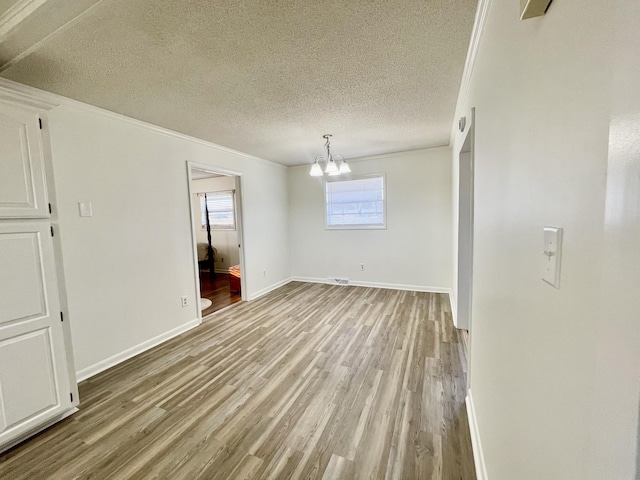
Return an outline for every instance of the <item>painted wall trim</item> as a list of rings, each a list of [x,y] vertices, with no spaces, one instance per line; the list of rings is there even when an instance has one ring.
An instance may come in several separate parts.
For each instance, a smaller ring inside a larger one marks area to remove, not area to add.
[[[8,33],[30,15],[38,8],[44,4],[47,0],[19,0],[0,17],[0,39],[4,39],[4,37],[8,35]]]
[[[54,417],[26,432],[8,443],[1,446],[0,448],[0,452],[4,452],[8,450],[14,446],[24,441],[33,436],[37,433],[42,431],[72,415],[80,410],[76,407],[71,407],[70,409]]]
[[[80,382],[89,378],[120,363],[148,350],[195,327],[199,326],[201,323],[200,319],[195,319],[143,342],[90,366],[76,372],[77,381]]]
[[[349,163],[355,163],[375,160],[379,160],[388,158],[412,153],[438,149],[442,148],[445,149],[445,148],[450,149],[450,144],[439,144],[437,145],[429,146],[421,148],[416,149],[399,151],[375,155],[361,157],[351,158],[347,159]],[[304,163],[305,164],[291,165],[287,168],[308,168],[310,164]]]
[[[248,297],[248,300],[251,301],[259,298],[293,281],[293,277],[289,277],[269,286],[255,292]]]
[[[30,105],[31,106],[43,110],[50,110],[59,105],[59,102],[52,101],[51,99],[45,99],[37,95],[23,91],[19,91],[10,86],[4,85],[5,79],[0,78],[0,100]]]
[[[78,101],[59,95],[6,79],[0,77],[0,92],[14,92],[30,98],[37,99],[44,103],[56,106],[64,105],[64,106],[100,115],[160,134],[171,137],[195,143],[220,150],[233,155],[284,169],[288,168],[284,165],[210,142],[202,139],[184,134],[123,115],[95,106]]]
[[[452,320],[455,327],[458,328],[457,321],[457,309],[456,305],[457,303],[454,293],[453,295],[453,290],[449,290],[449,296],[450,308],[452,316]]]
[[[465,401],[467,412],[471,440],[475,467],[477,480],[488,480],[488,477],[481,443],[480,434],[477,423],[477,419],[472,397],[471,389],[469,389]]]
[[[99,4],[103,0],[76,0],[72,2],[61,0],[20,0],[16,5],[7,11],[0,21],[0,42],[10,43],[3,51],[3,58],[0,65],[0,72],[9,68],[24,58],[30,55],[59,34],[74,26]],[[43,20],[49,20],[45,31],[33,30],[33,24]],[[51,22],[51,12],[55,12],[55,21]]]
[[[344,286],[357,286],[386,289],[436,293],[441,293],[451,295],[451,289],[444,287],[422,286],[418,285],[398,284],[375,282],[362,282],[349,280],[349,284]],[[296,281],[308,283],[327,283],[327,278],[303,277],[292,277],[292,281]]]
[[[449,146],[453,147],[458,129],[458,119],[462,114],[462,106],[465,105],[471,78],[479,49],[483,32],[491,3],[491,0],[479,0],[475,18],[471,37],[458,96],[450,137]]]

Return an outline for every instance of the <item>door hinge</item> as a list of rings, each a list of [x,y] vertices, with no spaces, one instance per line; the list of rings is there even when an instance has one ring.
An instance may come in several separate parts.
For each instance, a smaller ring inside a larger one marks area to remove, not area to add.
[[[48,203],[49,214],[53,213],[52,212],[52,207],[51,203]]]
[[[38,118],[39,126],[40,129],[43,129],[42,119],[40,118]]]
[[[50,227],[51,234],[52,238],[54,235],[54,230],[53,226]]]
[[[70,400],[73,404],[73,393],[70,392]]]
[[[65,321],[64,320],[63,313],[61,310],[60,314],[61,322]]]

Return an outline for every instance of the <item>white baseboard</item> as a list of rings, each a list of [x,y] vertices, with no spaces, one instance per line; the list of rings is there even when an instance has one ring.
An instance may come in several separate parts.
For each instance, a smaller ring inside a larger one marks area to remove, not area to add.
[[[443,293],[450,294],[451,290],[449,288],[404,284],[398,284],[374,282],[366,282],[349,280],[349,284],[344,286],[358,286],[375,288],[399,290],[413,291],[433,293]],[[327,278],[303,277],[292,277],[291,281],[296,281],[310,283],[327,283]]]
[[[457,309],[456,300],[454,296],[452,289],[449,293],[450,307],[452,316],[452,320],[454,325],[457,329]]]
[[[295,276],[290,280],[298,282],[311,283],[327,283],[327,279],[325,278],[304,277],[295,277]]]
[[[477,419],[472,397],[471,390],[468,390],[467,396],[465,400],[468,418],[470,434],[473,452],[477,480],[488,480],[488,478],[481,442],[480,435],[477,423]]]
[[[291,282],[293,277],[289,277],[285,279],[267,287],[257,291],[248,296],[248,301],[254,300],[269,293],[274,290],[283,286]]]
[[[44,430],[70,416],[79,411],[79,408],[73,407],[26,432],[14,439],[5,444],[0,445],[0,453],[1,453],[15,446],[39,432]]]
[[[195,319],[182,325],[132,347],[76,372],[77,381],[79,382],[87,379],[101,372],[135,356],[160,344],[189,330],[201,324],[200,319]]]

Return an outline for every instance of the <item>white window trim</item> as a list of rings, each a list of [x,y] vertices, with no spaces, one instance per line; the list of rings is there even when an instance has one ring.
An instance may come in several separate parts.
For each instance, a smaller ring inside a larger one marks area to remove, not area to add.
[[[220,231],[235,231],[237,228],[236,197],[235,193],[235,189],[229,189],[231,190],[226,190],[206,192],[198,192],[198,201],[200,209],[200,215],[201,230],[206,231],[206,223],[202,225],[202,216],[205,214],[202,210],[202,199],[206,193],[207,196],[221,195],[231,193],[233,209],[234,222],[233,227],[221,226],[216,227],[211,223],[211,230]]]
[[[387,229],[387,196],[386,173],[375,173],[373,174],[351,175],[347,178],[333,177],[327,177],[325,181],[328,182],[338,182],[343,181],[382,177],[383,183],[383,225],[371,224],[356,224],[329,226],[328,224],[327,211],[327,204],[326,183],[324,186],[323,196],[324,214],[325,219],[324,224],[324,230],[383,230]]]

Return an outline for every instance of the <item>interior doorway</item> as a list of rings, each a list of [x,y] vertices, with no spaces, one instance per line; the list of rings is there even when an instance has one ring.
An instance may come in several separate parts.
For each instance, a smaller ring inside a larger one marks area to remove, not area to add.
[[[244,292],[242,275],[244,271],[242,253],[242,221],[241,178],[239,174],[187,162],[193,243],[196,274],[197,296],[200,300],[200,317],[204,318],[243,299]]]
[[[472,307],[473,273],[474,193],[474,163],[475,109],[471,110],[471,119],[466,130],[464,140],[459,152],[459,178],[458,201],[458,245],[457,274],[457,288],[456,327],[468,331],[468,365],[470,364],[471,350]],[[470,388],[470,369],[467,373],[467,388]]]

